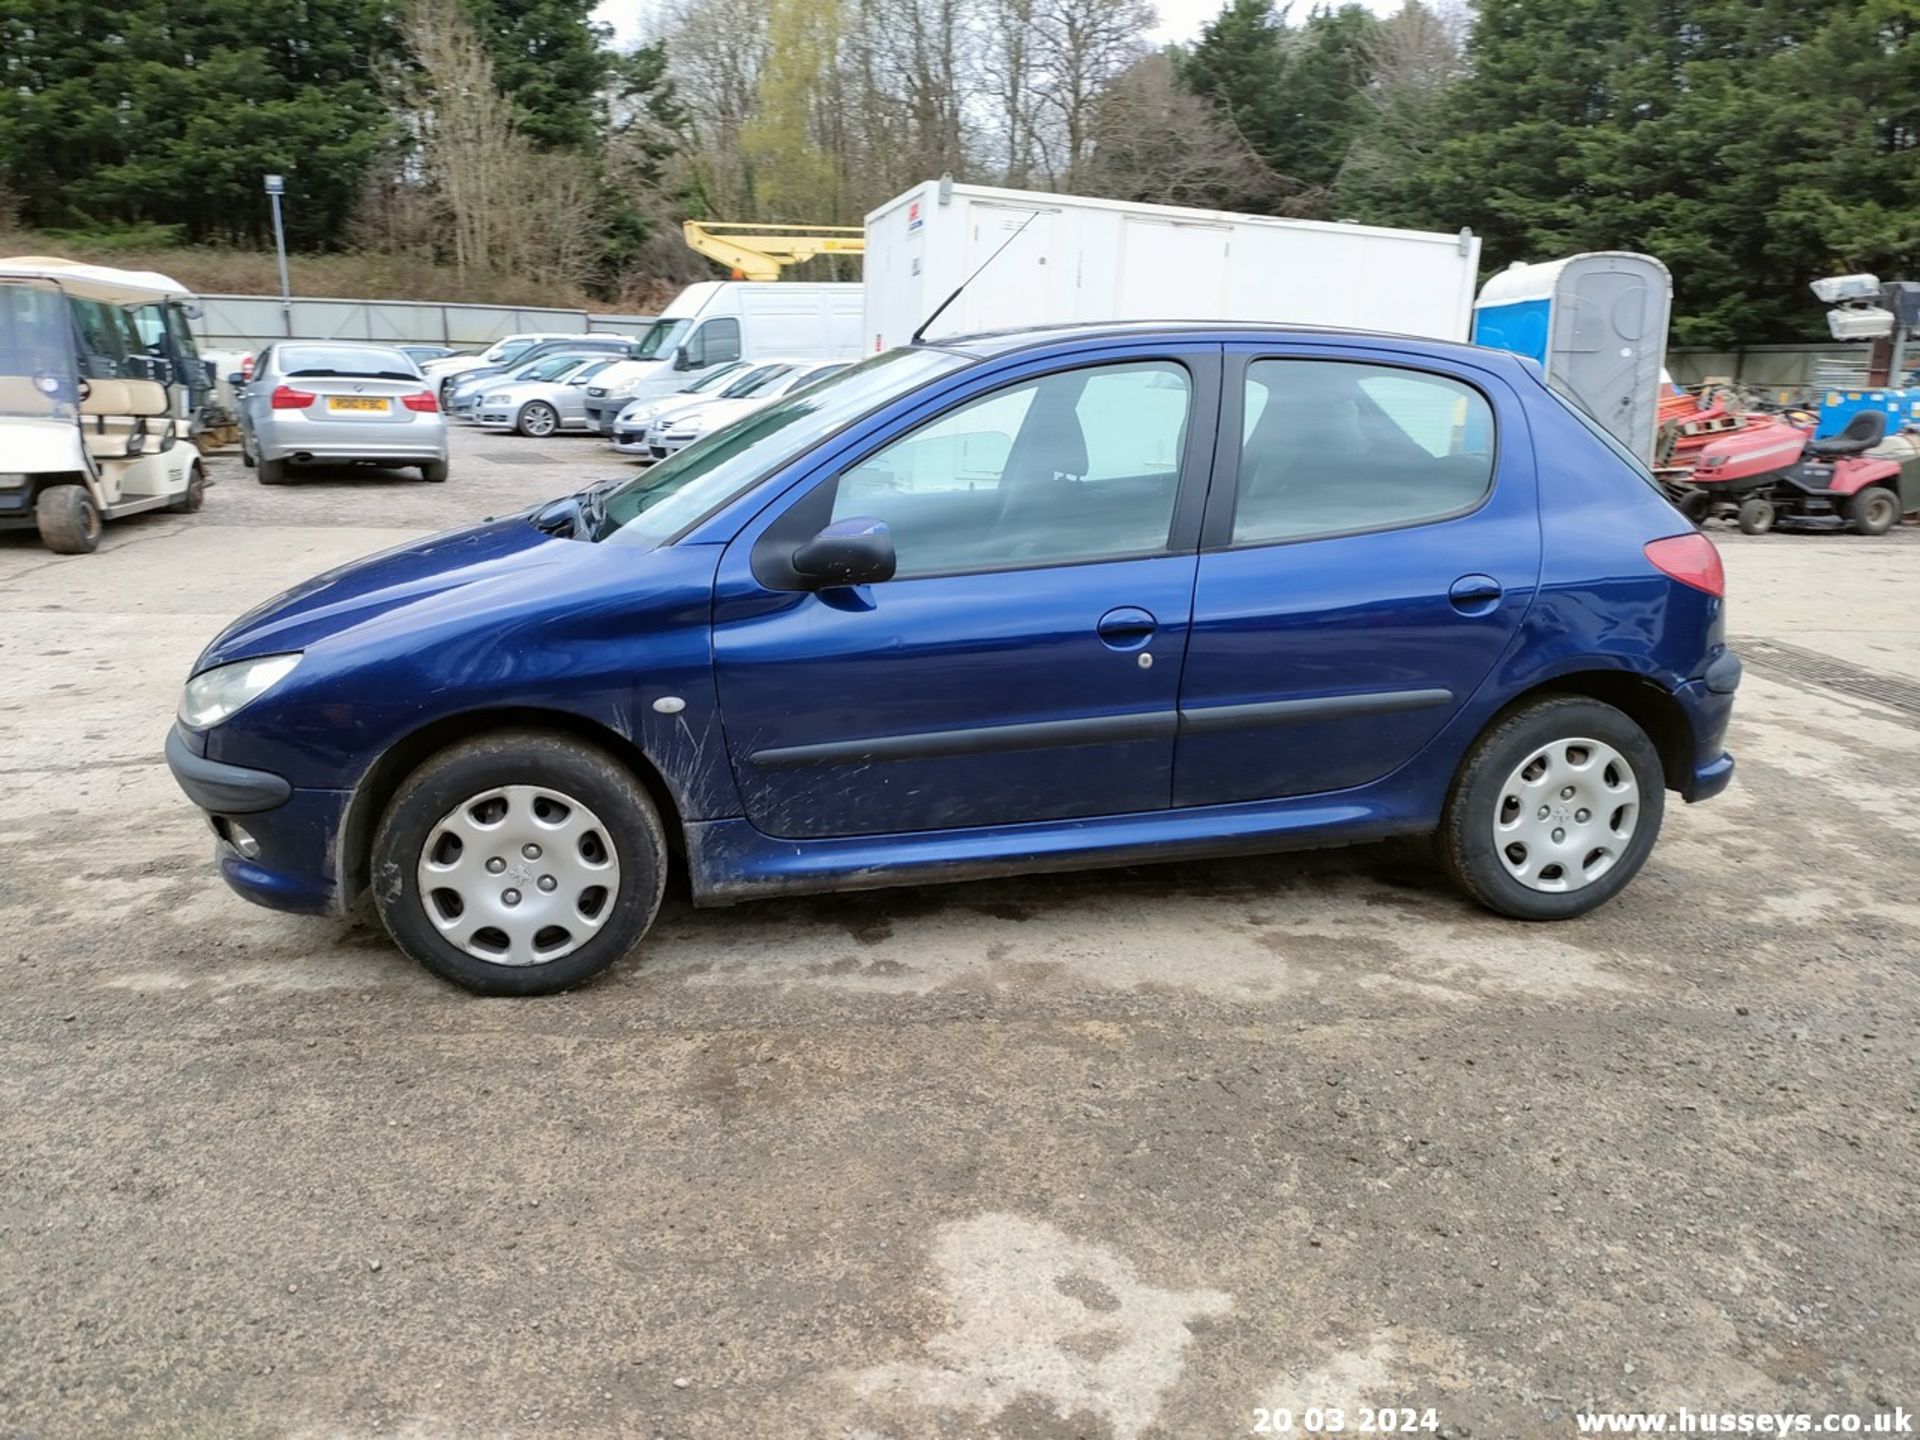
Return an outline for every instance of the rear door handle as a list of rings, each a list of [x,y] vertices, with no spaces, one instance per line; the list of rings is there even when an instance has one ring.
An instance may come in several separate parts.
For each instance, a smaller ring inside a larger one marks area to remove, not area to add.
[[[1121,651],[1139,650],[1148,643],[1157,627],[1157,621],[1151,613],[1139,607],[1125,606],[1110,610],[1100,618],[1096,628],[1100,639],[1110,648]]]
[[[1449,600],[1456,611],[1468,615],[1486,614],[1496,608],[1503,596],[1503,588],[1497,580],[1485,574],[1474,573],[1459,577],[1449,588]]]

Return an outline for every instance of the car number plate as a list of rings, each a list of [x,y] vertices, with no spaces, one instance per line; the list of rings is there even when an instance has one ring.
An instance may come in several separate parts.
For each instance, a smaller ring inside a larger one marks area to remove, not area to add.
[[[350,411],[388,413],[390,402],[385,398],[357,397],[329,396],[328,406],[330,411]]]

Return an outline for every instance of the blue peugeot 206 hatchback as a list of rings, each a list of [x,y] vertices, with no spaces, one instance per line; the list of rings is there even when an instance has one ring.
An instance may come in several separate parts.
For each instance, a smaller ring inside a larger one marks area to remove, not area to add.
[[[1724,789],[1734,766],[1722,743],[1741,666],[1724,641],[1723,572],[1713,545],[1668,505],[1641,464],[1522,360],[1497,351],[1406,338],[1231,325],[1138,324],[1025,331],[915,345],[872,358],[724,429],[643,474],[357,562],[299,586],[234,622],[197,661],[166,748],[173,773],[216,830],[219,869],[242,896],[287,911],[339,911],[368,888],[395,941],[438,975],[478,992],[533,995],[578,984],[637,947],[656,915],[670,867],[682,867],[695,902],[1285,849],[1425,832],[1465,894],[1507,917],[1576,917],[1620,892],[1654,847],[1667,791],[1694,802]]]

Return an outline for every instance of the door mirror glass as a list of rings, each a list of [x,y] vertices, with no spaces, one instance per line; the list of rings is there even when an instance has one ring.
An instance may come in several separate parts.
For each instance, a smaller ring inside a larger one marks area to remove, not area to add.
[[[869,517],[857,517],[833,523],[795,549],[791,562],[793,571],[820,588],[880,583],[892,579],[897,565],[890,531],[885,522]]]
[[[684,371],[694,368],[693,358],[687,346],[683,345],[676,347],[673,353],[673,368],[677,371]]]

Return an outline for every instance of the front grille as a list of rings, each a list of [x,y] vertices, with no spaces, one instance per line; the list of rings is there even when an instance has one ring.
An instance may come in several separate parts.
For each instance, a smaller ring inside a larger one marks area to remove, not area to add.
[[[1736,648],[1743,661],[1792,680],[1888,706],[1920,723],[1920,684],[1889,675],[1780,641],[1741,641]]]

